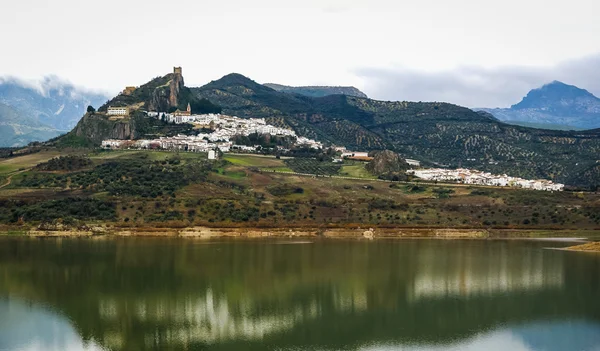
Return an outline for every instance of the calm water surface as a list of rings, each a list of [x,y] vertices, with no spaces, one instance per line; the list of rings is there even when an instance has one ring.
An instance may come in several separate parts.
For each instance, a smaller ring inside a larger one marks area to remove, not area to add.
[[[510,241],[436,241],[432,240],[364,242],[358,241],[257,241],[211,242],[171,239],[107,239],[31,240],[23,238],[1,238],[0,243],[0,351],[29,350],[431,350],[565,350],[600,351],[600,255],[543,249],[549,246],[565,246],[569,243]]]

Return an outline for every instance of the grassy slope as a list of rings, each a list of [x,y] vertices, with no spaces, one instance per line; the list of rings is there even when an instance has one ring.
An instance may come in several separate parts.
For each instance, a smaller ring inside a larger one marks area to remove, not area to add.
[[[536,230],[569,229],[600,229],[600,196],[589,193],[551,193],[510,189],[458,186],[389,183],[371,180],[360,164],[345,164],[340,172],[356,176],[364,176],[365,180],[349,180],[337,178],[296,176],[254,171],[258,168],[277,169],[285,167],[284,161],[268,157],[230,154],[224,158],[233,162],[217,166],[205,182],[190,184],[178,189],[172,197],[145,198],[131,195],[113,196],[99,190],[70,188],[24,188],[19,185],[19,179],[36,176],[36,172],[32,171],[19,175],[11,186],[0,190],[0,200],[42,201],[68,197],[92,197],[116,204],[117,224],[123,226],[256,226],[278,227],[283,226],[355,226],[467,228],[507,228]],[[178,157],[184,165],[207,159],[205,154],[131,151],[94,153],[89,155],[97,166],[105,162],[128,162],[132,160],[163,161]],[[17,157],[10,162],[18,169],[52,157],[52,153]],[[145,176],[132,174],[132,184],[137,184],[135,177]],[[65,176],[64,171],[52,173]],[[44,177],[45,173],[37,173],[38,177]],[[76,178],[74,172],[69,177]]]

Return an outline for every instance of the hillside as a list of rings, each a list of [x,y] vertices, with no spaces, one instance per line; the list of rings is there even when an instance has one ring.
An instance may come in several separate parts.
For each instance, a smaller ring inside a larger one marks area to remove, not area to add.
[[[350,86],[301,86],[295,87],[272,83],[266,83],[264,85],[277,91],[294,94],[298,94],[311,97],[322,97],[330,95],[343,95],[367,98],[368,96],[357,88]]]
[[[587,186],[600,184],[600,179],[595,169],[600,151],[600,130],[577,132],[543,130],[505,124],[486,114],[478,113],[466,108],[446,103],[400,102],[390,102],[338,95],[316,98],[282,93],[266,87],[238,74],[232,74],[191,91],[199,97],[207,99],[223,108],[224,113],[245,117],[276,117],[280,122],[290,126],[300,134],[356,149],[372,150],[390,148],[409,158],[415,158],[430,164],[451,167],[462,166],[528,178],[545,178],[569,184]]]
[[[36,119],[7,105],[0,103],[0,147],[15,147],[22,146],[34,141],[45,141],[58,135],[62,132],[41,123]]]
[[[490,113],[500,120],[510,123],[526,124],[551,129],[571,130],[600,128],[600,99],[586,90],[559,82],[555,81],[539,88],[532,90],[518,103],[509,108],[481,109]]]
[[[151,150],[120,150],[116,151],[71,149],[60,153],[55,150],[42,150],[37,153],[0,160],[0,178],[9,178],[10,182],[0,189],[0,226],[39,233],[40,223],[49,230],[60,230],[62,225],[80,228],[104,227],[99,233],[126,231],[163,235],[175,228],[192,232],[198,228],[289,228],[295,231],[305,227],[316,235],[315,230],[361,228],[389,228],[398,235],[398,229],[404,231],[402,235],[443,236],[446,228],[453,228],[472,238],[490,235],[492,229],[506,231],[499,236],[511,235],[511,229],[536,229],[535,235],[558,229],[579,230],[554,235],[582,235],[580,231],[597,229],[600,222],[600,195],[591,193],[579,197],[569,192],[548,192],[496,187],[486,187],[451,184],[382,182],[376,179],[362,162],[347,160],[340,164],[308,158],[279,159],[274,156],[229,154],[217,161],[209,161],[204,153],[179,153]],[[393,152],[381,152],[372,169],[388,174],[402,171],[408,166]],[[288,167],[297,172],[306,172],[328,175],[324,177],[304,176],[281,172]]]
[[[15,79],[8,78],[0,79],[0,103],[13,107],[20,113],[29,117],[53,129],[65,132],[70,130],[74,127],[85,112],[88,105],[97,107],[106,101],[108,97],[102,94],[85,91],[55,77],[45,77],[36,87]]]

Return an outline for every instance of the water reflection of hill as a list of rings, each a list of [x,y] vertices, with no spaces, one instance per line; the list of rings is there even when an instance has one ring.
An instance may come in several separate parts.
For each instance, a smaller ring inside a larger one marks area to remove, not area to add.
[[[309,245],[273,245],[263,242],[242,242],[202,245],[195,242],[170,240],[46,241],[12,240],[0,245],[0,292],[49,304],[70,318],[84,339],[92,339],[114,350],[204,348],[230,350],[284,348],[307,348],[354,349],[374,343],[444,344],[473,337],[477,332],[505,325],[525,325],[534,321],[573,319],[599,321],[598,280],[600,269],[599,260],[569,253],[540,250],[538,244],[510,243],[410,241],[398,243],[326,242]]]

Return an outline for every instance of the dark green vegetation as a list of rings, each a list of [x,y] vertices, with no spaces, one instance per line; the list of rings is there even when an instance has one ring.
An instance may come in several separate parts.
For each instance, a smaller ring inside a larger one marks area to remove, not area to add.
[[[75,224],[74,220],[83,221],[114,221],[116,218],[115,203],[87,198],[69,198],[54,200],[16,200],[0,199],[0,223],[14,223],[21,224],[27,222],[54,222],[61,221],[66,225]]]
[[[231,74],[192,91],[198,97],[205,98],[222,107],[224,113],[244,117],[269,117],[269,122],[293,128],[298,134],[347,147],[356,150],[373,150],[389,148],[409,158],[415,158],[431,165],[460,166],[527,178],[544,178],[568,184],[589,187],[600,183],[597,160],[600,153],[600,130],[578,132],[542,130],[505,124],[485,114],[447,103],[390,102],[338,95],[316,98],[278,92],[237,74]]]
[[[285,160],[285,164],[291,169],[295,172],[299,173],[321,175],[334,175],[338,174],[341,168],[341,165],[335,164],[330,161],[320,161],[315,159],[309,158],[294,158]]]
[[[53,158],[46,162],[38,164],[35,168],[39,171],[73,171],[88,167],[94,163],[87,157],[75,155],[69,155],[67,156],[62,156],[55,158]]]
[[[354,96],[363,98],[367,98],[368,96],[355,87],[347,86],[348,87],[338,86],[302,86],[296,87],[277,84],[271,83],[264,84],[264,85],[277,91],[293,94],[297,94],[312,97],[322,97],[332,95],[341,95]]]
[[[131,195],[146,198],[155,198],[161,196],[174,196],[176,190],[192,183],[197,183],[206,180],[207,174],[212,168],[211,164],[199,161],[182,163],[178,156],[160,161],[151,161],[143,158],[122,160],[108,161],[97,166],[90,170],[60,174],[34,173],[30,176],[26,174],[22,178],[19,185],[23,187],[48,187],[65,189],[71,188],[97,192],[105,191],[114,196],[123,195]],[[53,160],[41,165],[36,169],[47,170],[48,166],[56,164],[68,164],[68,160],[62,162]]]
[[[600,341],[599,259],[595,255],[571,253],[543,249],[567,244],[513,241],[447,241],[415,240],[363,242],[319,241],[305,245],[293,245],[294,241],[263,241],[205,242],[176,239],[136,238],[105,240],[30,240],[22,238],[0,238],[0,295],[9,298],[8,312],[18,311],[16,302],[20,299],[28,312],[42,305],[46,314],[36,314],[35,324],[51,328],[31,328],[30,319],[2,319],[16,332],[3,334],[3,345],[25,345],[49,329],[56,335],[64,335],[57,320],[68,320],[82,339],[111,351],[148,350],[218,350],[222,351],[261,350],[364,350],[364,344],[372,349],[409,348],[511,350],[504,345],[521,345],[528,350],[593,350]],[[53,345],[35,344],[42,349],[51,349]]]
[[[295,144],[296,138],[289,136],[273,136],[269,134],[263,134],[253,133],[247,136],[241,135],[235,136],[232,140],[236,145],[259,146],[263,148],[271,149],[278,147],[291,148]]]
[[[90,158],[93,164],[77,170],[68,170],[68,161],[50,161],[56,153],[42,152],[0,161],[0,175],[11,175],[11,183],[0,191],[0,199],[14,201],[4,218],[5,224],[30,226],[39,224],[39,217],[24,217],[22,221],[13,214],[20,206],[40,206],[47,201],[66,199],[97,199],[115,207],[115,218],[107,221],[117,226],[151,227],[155,226],[180,227],[196,226],[295,227],[356,227],[371,226],[407,228],[415,227],[517,229],[600,229],[600,195],[589,193],[552,193],[524,190],[411,183],[409,184],[375,181],[363,163],[349,161],[341,165],[309,158],[282,159],[247,155],[225,155],[227,161],[207,162],[205,154],[146,151],[103,152],[77,155],[75,159]],[[61,214],[58,208],[42,220],[54,221],[74,216],[69,210]],[[326,177],[295,176],[269,172],[269,170],[315,174]],[[365,180],[348,180],[328,177],[328,175],[361,177]],[[56,163],[61,170],[51,172],[39,170]],[[89,221],[94,222],[100,219],[91,215]]]

